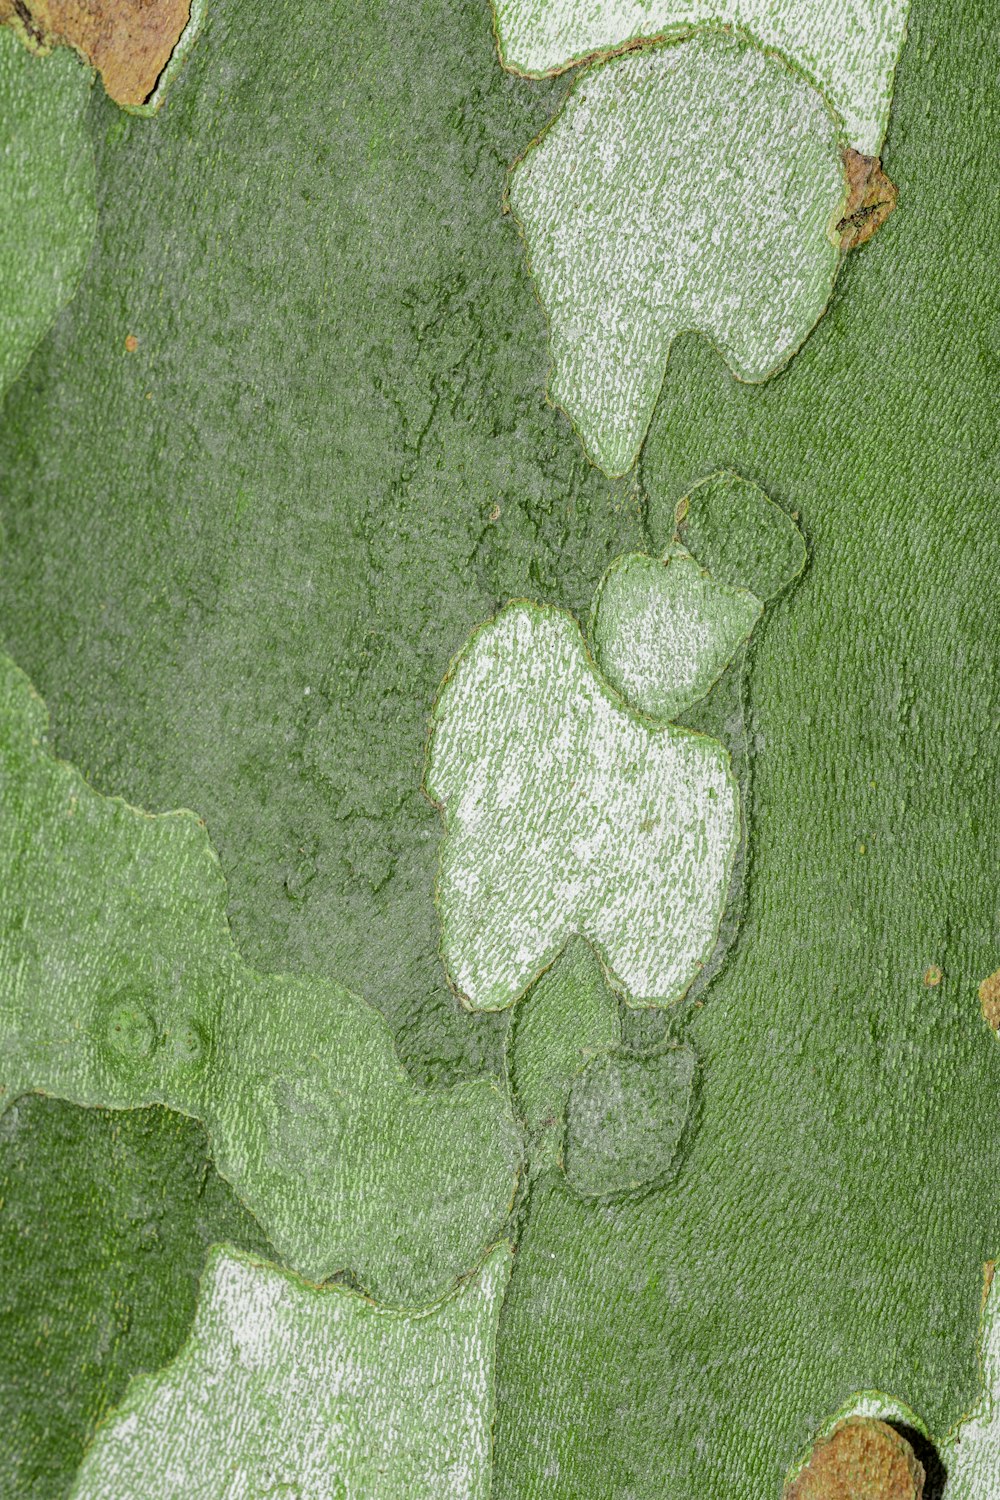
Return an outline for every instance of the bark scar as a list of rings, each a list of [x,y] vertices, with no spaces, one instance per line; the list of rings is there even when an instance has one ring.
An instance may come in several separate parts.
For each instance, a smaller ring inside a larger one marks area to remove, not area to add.
[[[843,159],[848,178],[849,190],[843,216],[837,226],[841,248],[845,253],[867,242],[878,230],[895,208],[898,201],[898,190],[883,170],[879,157],[866,156],[851,148],[846,148],[843,153]]]
[[[0,0],[0,23],[13,23],[24,35],[32,49],[45,52],[57,45],[68,45],[99,72],[108,95],[119,105],[138,106],[148,102],[190,18],[190,0]]]
[[[1000,969],[981,981],[978,990],[978,995],[983,1016],[989,1026],[996,1032],[1000,1032]]]
[[[785,1491],[784,1500],[923,1500],[925,1472],[906,1439],[886,1423],[874,1418],[855,1416],[840,1422],[828,1436],[817,1441],[808,1462]]]

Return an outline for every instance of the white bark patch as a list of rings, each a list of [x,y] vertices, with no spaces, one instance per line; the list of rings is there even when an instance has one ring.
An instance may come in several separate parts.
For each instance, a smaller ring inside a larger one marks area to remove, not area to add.
[[[980,1342],[980,1353],[984,1390],[980,1402],[970,1415],[957,1426],[940,1445],[941,1460],[947,1474],[947,1500],[995,1500],[1000,1493],[1000,1290],[996,1279],[991,1279],[984,1306]]]
[[[380,1500],[487,1500],[490,1489],[496,1323],[512,1263],[509,1247],[501,1244],[460,1293],[424,1311],[407,1313],[381,1308],[345,1288],[315,1289],[288,1274],[223,1250],[215,1254],[189,1343],[170,1367],[132,1383],[119,1412],[100,1427],[77,1477],[72,1500],[175,1500],[179,1496],[219,1500],[279,1494],[325,1500],[378,1496]]]
[[[680,998],[712,951],[723,911],[739,837],[738,795],[725,747],[710,738],[642,719],[627,708],[596,672],[575,621],[560,610],[514,603],[474,636],[441,689],[429,751],[427,789],[444,811],[446,826],[438,890],[445,962],[456,986],[473,1009],[499,1010],[513,1003],[554,959],[574,932],[590,940],[602,956],[612,982],[633,1003],[667,1005]]]
[[[692,27],[714,23],[740,26],[761,46],[780,52],[825,94],[843,121],[849,143],[864,154],[877,156],[884,138],[893,89],[894,74],[906,32],[909,0],[750,0],[596,0],[494,0],[501,62],[513,71],[535,77],[561,71],[584,59],[651,39],[683,35]]]
[[[841,259],[834,229],[846,201],[847,185],[836,124],[821,95],[783,63],[735,37],[710,32],[689,41],[630,54],[582,74],[560,113],[512,170],[508,201],[523,229],[531,269],[549,322],[552,368],[549,396],[566,411],[594,460],[609,474],[623,474],[636,459],[651,418],[674,337],[691,329],[712,340],[740,380],[761,382],[784,365],[808,335],[826,307]]]
[[[633,707],[657,719],[670,721],[705,696],[730,662],[737,648],[749,637],[763,610],[763,603],[748,591],[717,583],[689,554],[677,549],[661,560],[641,554],[629,554],[617,560],[605,574],[594,602],[591,632],[595,656],[603,673]]]

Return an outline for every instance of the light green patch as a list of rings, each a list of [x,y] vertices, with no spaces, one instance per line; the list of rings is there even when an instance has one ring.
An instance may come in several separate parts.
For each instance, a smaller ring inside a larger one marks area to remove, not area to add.
[[[330,981],[258,975],[238,958],[227,930],[225,885],[203,825],[189,812],[151,817],[91,790],[75,770],[47,753],[45,707],[10,659],[0,657],[0,894],[0,1015],[3,1025],[2,1098],[10,1102],[31,1088],[79,1103],[123,1108],[162,1103],[202,1120],[210,1133],[217,1166],[256,1216],[280,1255],[313,1280],[347,1269],[381,1301],[413,1305],[439,1295],[472,1266],[501,1229],[513,1195],[520,1156],[519,1132],[499,1091],[485,1078],[436,1092],[417,1091],[399,1063],[388,1028],[377,1010]]]
[[[510,1247],[499,1245],[471,1280],[449,1299],[418,1313],[382,1309],[344,1288],[315,1289],[276,1269],[221,1248],[210,1264],[191,1339],[173,1364],[158,1375],[134,1382],[117,1416],[100,1430],[72,1491],[73,1500],[121,1500],[124,1495],[163,1500],[184,1496],[308,1496],[312,1500],[363,1500],[489,1500],[492,1464],[493,1376],[498,1315],[511,1267]]]
[[[508,201],[523,229],[530,264],[549,323],[551,359],[550,398],[566,410],[594,461],[609,474],[622,474],[634,463],[649,424],[675,336],[691,329],[713,341],[739,380],[761,383],[783,366],[803,342],[825,309],[841,262],[835,227],[847,198],[838,127],[822,96],[785,64],[739,37],[712,31],[677,45],[647,49],[589,70],[579,78],[560,113],[512,169]]]
[[[508,1046],[508,1077],[532,1141],[532,1165],[551,1164],[559,1153],[564,1128],[565,1109],[573,1079],[589,1055],[615,1045],[622,1039],[617,999],[609,987],[592,949],[580,939],[574,939],[518,1005],[512,1020]]]
[[[749,637],[763,610],[763,603],[750,592],[719,583],[687,553],[674,548],[661,560],[637,553],[628,554],[612,563],[595,596],[590,633],[597,664],[611,683],[633,707],[655,719],[670,721],[704,697],[732,660],[735,652]]]
[[[655,726],[626,709],[595,669],[576,621],[562,610],[515,602],[475,633],[453,666],[436,703],[426,777],[427,793],[442,806],[446,827],[438,886],[444,960],[454,983],[471,1009],[496,1010],[512,1004],[553,961],[574,933],[588,939],[598,951],[611,982],[631,1004],[668,1005],[681,998],[715,947],[739,838],[739,798],[728,755],[718,741],[671,726]]]
[[[633,45],[643,38],[658,40],[683,35],[693,27],[715,23],[740,27],[762,46],[776,51],[800,69],[825,94],[842,119],[849,142],[864,154],[877,155],[885,134],[893,88],[894,73],[905,35],[910,0],[852,0],[851,4],[830,5],[829,0],[601,0],[584,6],[571,0],[494,0],[499,50],[503,64],[513,71],[536,77],[560,71],[584,59]]]
[[[96,227],[95,174],[93,150],[85,116],[92,75],[66,51],[42,60],[31,55],[9,27],[0,26],[0,397],[18,375],[32,351],[77,288],[94,239]]]
[[[574,1081],[568,1104],[564,1161],[566,1177],[576,1192],[586,1197],[609,1197],[632,1192],[664,1180],[671,1170],[691,1107],[696,1060],[694,1051],[688,1046],[672,1046],[639,1056],[622,1050],[590,1059]]]
[[[984,1300],[980,1341],[983,1393],[976,1407],[947,1436],[941,1445],[941,1457],[948,1476],[946,1500],[994,1500],[1000,1492],[1000,1298],[996,1279],[992,1277]]]
[[[771,600],[803,572],[807,558],[805,543],[796,521],[770,499],[760,487],[732,472],[722,471],[697,484],[677,506],[677,536],[685,548],[721,583],[748,590],[764,601]]]

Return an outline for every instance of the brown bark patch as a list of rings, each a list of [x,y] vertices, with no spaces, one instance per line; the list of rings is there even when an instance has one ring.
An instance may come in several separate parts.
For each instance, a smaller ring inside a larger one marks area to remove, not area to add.
[[[837,226],[842,251],[846,252],[867,242],[878,230],[895,208],[898,200],[898,190],[882,169],[880,158],[865,156],[850,147],[843,151],[843,159],[848,178],[849,192],[843,215]]]
[[[61,44],[71,46],[100,73],[108,95],[120,105],[141,105],[149,99],[190,17],[190,0],[0,0],[0,22],[15,22],[34,45],[46,49]]]
[[[982,981],[978,989],[978,994],[983,1017],[995,1032],[1000,1032],[1000,970],[998,970]]]
[[[922,1500],[925,1474],[909,1443],[888,1425],[873,1418],[851,1417],[839,1423],[828,1436],[817,1441],[807,1464],[785,1490],[785,1500]]]

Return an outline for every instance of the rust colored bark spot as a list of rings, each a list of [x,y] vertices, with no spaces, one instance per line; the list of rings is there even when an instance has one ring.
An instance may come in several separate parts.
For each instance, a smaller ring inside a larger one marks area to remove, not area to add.
[[[922,1500],[925,1474],[909,1443],[888,1425],[873,1418],[851,1417],[838,1424],[830,1435],[817,1441],[807,1464],[785,1490],[785,1500]]]
[[[983,1017],[995,1032],[1000,1032],[1000,969],[981,982],[978,992]]]
[[[883,171],[880,158],[865,156],[850,147],[842,153],[849,184],[849,193],[843,216],[837,226],[842,250],[846,252],[867,242],[877,231],[895,208],[898,200],[898,190]]]
[[[935,965],[931,965],[926,970],[923,977],[924,983],[927,987],[934,987],[940,984],[944,977],[943,972],[939,966]]]
[[[71,46],[100,73],[108,95],[120,105],[141,105],[150,97],[190,17],[190,0],[0,0],[0,22],[15,22],[34,46],[44,49],[63,44]]]

